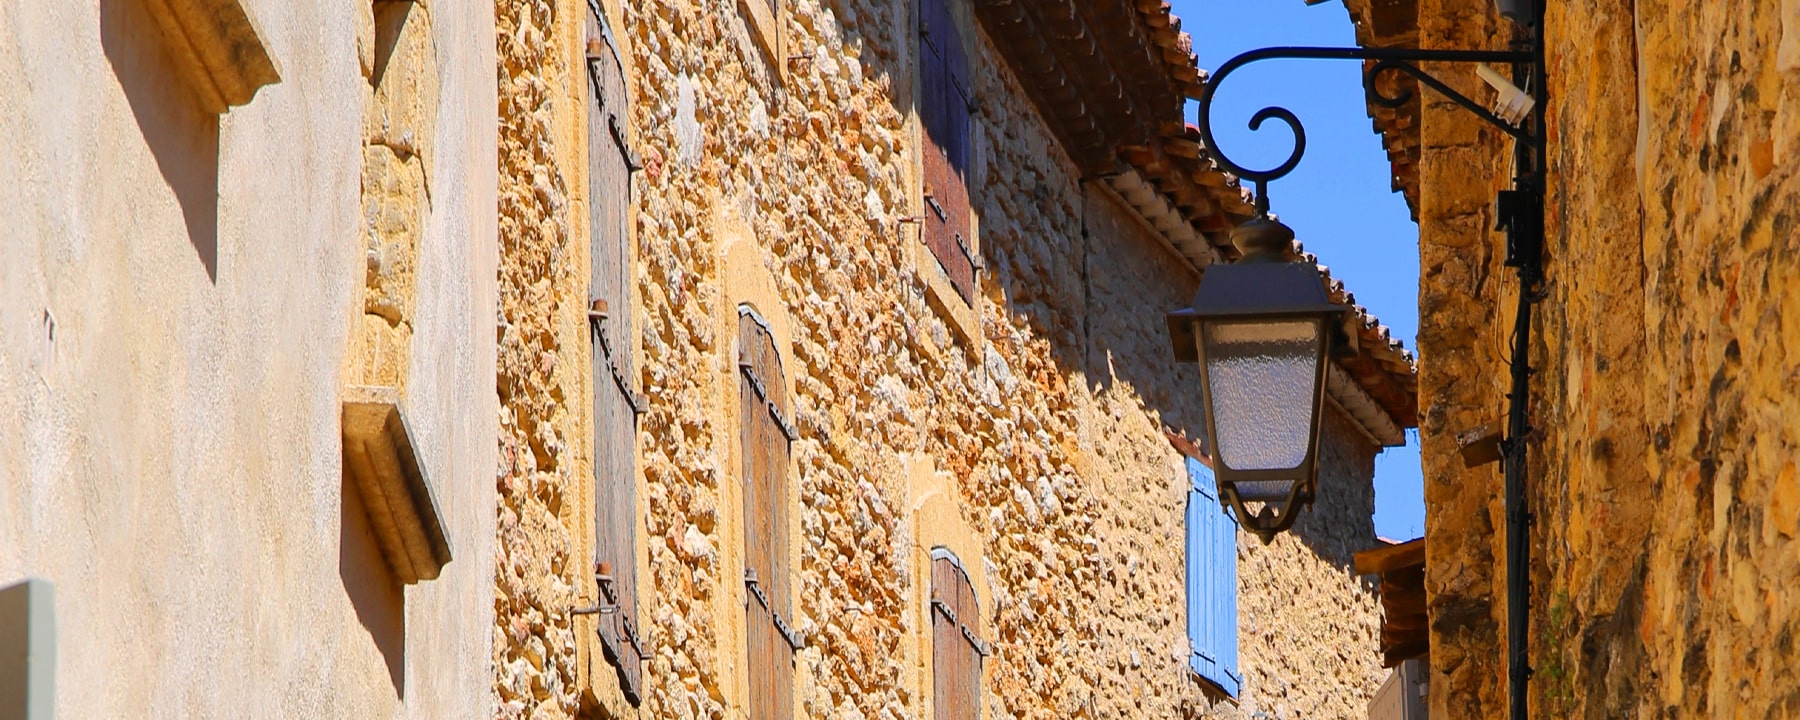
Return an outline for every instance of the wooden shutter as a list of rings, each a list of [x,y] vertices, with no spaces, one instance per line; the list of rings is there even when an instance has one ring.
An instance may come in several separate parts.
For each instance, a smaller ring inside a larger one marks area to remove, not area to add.
[[[749,308],[740,308],[739,357],[744,491],[746,622],[751,720],[788,720],[793,717],[794,654],[799,644],[792,630],[788,551],[787,467],[794,431],[779,357],[766,323]]]
[[[618,612],[598,615],[599,634],[605,657],[615,666],[625,695],[634,705],[640,701],[642,648],[637,629],[635,525],[636,515],[636,414],[642,402],[635,390],[631,348],[632,331],[629,276],[630,153],[625,143],[626,88],[616,47],[598,16],[589,9],[587,35],[600,41],[589,48],[588,71],[591,92],[588,102],[590,205],[590,288],[594,446],[595,570],[600,579],[601,605],[617,605]]]
[[[1211,470],[1198,460],[1190,457],[1185,461],[1191,485],[1186,514],[1187,620],[1191,651],[1190,665],[1196,674],[1215,685],[1231,697],[1238,697],[1241,686],[1237,655],[1237,591],[1236,524],[1223,510],[1216,496],[1216,482]]]
[[[933,635],[933,677],[935,720],[980,720],[981,659],[988,654],[988,649],[981,637],[980,613],[972,585],[966,572],[954,555],[940,549],[932,552],[931,608]]]
[[[920,0],[921,33],[919,79],[922,92],[920,115],[924,126],[923,169],[927,202],[923,230],[924,240],[964,301],[972,302],[975,277],[972,216],[967,182],[970,159],[971,100],[966,52],[947,0]]]

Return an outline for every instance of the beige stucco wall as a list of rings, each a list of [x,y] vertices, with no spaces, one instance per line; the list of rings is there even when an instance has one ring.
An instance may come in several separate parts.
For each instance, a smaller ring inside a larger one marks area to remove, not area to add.
[[[340,468],[339,401],[367,269],[360,197],[365,84],[358,62],[356,9],[348,3],[246,1],[283,76],[248,103],[216,118],[196,110],[147,11],[135,0],[92,3],[9,3],[0,9],[0,175],[0,390],[0,541],[0,582],[37,575],[57,584],[58,717],[470,717],[486,715],[492,586],[493,375],[495,98],[492,22],[483,7],[433,17],[437,90],[429,204],[419,245],[406,414],[456,558],[438,579],[399,589],[370,543]]]
[[[633,177],[639,377],[650,408],[640,421],[641,617],[646,702],[630,709],[592,647],[592,624],[567,612],[593,595],[584,534],[592,511],[587,408],[585,129],[578,1],[496,2],[502,87],[502,415],[494,665],[498,716],[743,717],[745,687],[735,308],[750,302],[775,325],[800,436],[793,446],[794,623],[808,646],[797,654],[796,707],[807,718],[930,717],[929,620],[924,566],[934,545],[952,547],[971,573],[995,655],[986,662],[984,717],[1360,717],[1380,680],[1373,590],[1350,571],[1348,553],[1372,545],[1372,444],[1338,417],[1330,421],[1321,507],[1272,547],[1242,537],[1245,701],[1211,708],[1187,674],[1181,546],[1186,477],[1162,427],[1196,433],[1194,371],[1174,363],[1162,314],[1191,300],[1197,277],[1108,191],[1082,181],[990,43],[978,38],[973,182],[986,266],[971,343],[927,300],[914,227],[896,221],[919,213],[910,2],[782,3],[781,38],[793,59],[768,57],[736,5],[606,3],[633,92],[629,133],[645,168]]]

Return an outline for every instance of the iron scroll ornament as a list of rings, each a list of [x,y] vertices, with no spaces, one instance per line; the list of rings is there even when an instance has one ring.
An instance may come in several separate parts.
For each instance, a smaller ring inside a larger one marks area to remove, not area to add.
[[[1294,135],[1294,147],[1285,161],[1270,169],[1254,170],[1233,161],[1220,150],[1212,129],[1212,107],[1219,85],[1236,69],[1257,61],[1277,59],[1299,59],[1376,61],[1363,73],[1367,102],[1389,108],[1397,108],[1412,100],[1412,91],[1403,91],[1394,96],[1383,95],[1378,89],[1376,79],[1385,72],[1403,72],[1467,109],[1502,131],[1535,148],[1543,148],[1543,139],[1505,121],[1483,106],[1420,68],[1418,62],[1534,64],[1538,56],[1533,51],[1476,51],[1391,48],[1269,47],[1245,52],[1230,59],[1212,73],[1202,92],[1198,114],[1198,127],[1206,150],[1219,165],[1240,178],[1254,183],[1256,208],[1259,215],[1267,216],[1269,207],[1267,184],[1288,174],[1297,166],[1306,149],[1306,135],[1303,125],[1292,111],[1278,106],[1265,107],[1253,114],[1247,126],[1254,132],[1270,119],[1280,120]],[[1535,94],[1537,88],[1527,88]]]

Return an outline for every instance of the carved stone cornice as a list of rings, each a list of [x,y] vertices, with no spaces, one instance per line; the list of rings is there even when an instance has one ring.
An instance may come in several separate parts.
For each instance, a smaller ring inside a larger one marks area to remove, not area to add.
[[[268,51],[258,27],[239,0],[145,0],[152,16],[157,19],[172,55],[204,109],[215,114],[224,112],[233,106],[248,104],[261,87],[280,81],[280,67]]]

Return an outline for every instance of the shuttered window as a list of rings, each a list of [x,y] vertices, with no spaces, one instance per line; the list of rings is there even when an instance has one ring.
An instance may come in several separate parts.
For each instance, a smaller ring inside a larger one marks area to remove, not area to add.
[[[637,629],[636,528],[636,418],[642,402],[634,388],[630,341],[633,329],[630,314],[628,223],[631,202],[630,183],[631,161],[624,134],[626,91],[617,49],[597,13],[589,8],[587,36],[599,40],[589,46],[588,154],[590,186],[590,323],[593,391],[595,567],[602,605],[617,605],[617,612],[598,614],[598,631],[604,655],[615,668],[626,698],[634,704],[640,701],[642,648]]]
[[[766,322],[749,307],[741,307],[738,335],[745,542],[746,627],[750,700],[749,720],[788,720],[793,717],[794,654],[800,645],[792,629],[788,550],[787,468],[794,432],[780,359]]]
[[[989,649],[981,638],[980,614],[972,585],[965,569],[953,554],[941,548],[932,552],[931,607],[933,635],[933,677],[935,720],[980,720],[981,664]]]
[[[1190,666],[1199,677],[1217,687],[1230,697],[1238,697],[1242,680],[1238,664],[1237,608],[1237,524],[1220,506],[1212,470],[1192,456],[1185,463],[1191,485],[1186,514],[1187,621],[1190,644]]]
[[[968,184],[970,161],[971,99],[965,46],[947,0],[920,0],[920,52],[919,81],[921,88],[920,116],[924,127],[923,164],[926,204],[922,233],[924,240],[957,291],[966,302],[972,302],[975,278],[973,227]]]

